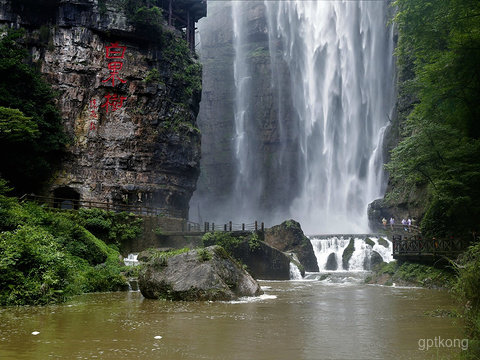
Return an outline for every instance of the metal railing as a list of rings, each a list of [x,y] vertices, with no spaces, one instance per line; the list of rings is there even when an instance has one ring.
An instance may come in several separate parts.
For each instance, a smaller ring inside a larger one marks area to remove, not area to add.
[[[404,237],[398,235],[394,236],[392,241],[393,247],[393,258],[406,257],[432,257],[434,258],[438,257],[455,258],[461,253],[465,251],[470,244],[476,240],[473,238],[459,238],[435,239],[437,238],[429,239],[425,239],[420,236],[416,235],[409,237]]]

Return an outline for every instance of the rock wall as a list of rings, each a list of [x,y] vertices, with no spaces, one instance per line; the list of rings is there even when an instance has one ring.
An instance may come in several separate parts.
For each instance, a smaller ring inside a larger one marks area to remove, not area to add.
[[[253,214],[256,209],[248,208],[251,218],[270,213],[282,208],[288,208],[299,186],[298,171],[300,163],[297,123],[297,119],[289,92],[291,79],[288,69],[283,59],[283,52],[280,42],[274,51],[270,51],[265,6],[262,2],[249,2],[242,6],[244,12],[236,17],[248,31],[244,50],[246,63],[252,74],[250,88],[251,105],[246,116],[250,116],[245,135],[248,139],[251,162],[255,179],[251,183],[248,189],[236,189],[237,160],[235,142],[236,133],[234,108],[235,100],[234,62],[235,58],[232,6],[231,2],[213,2],[209,8],[209,16],[199,21],[199,29],[201,40],[200,58],[203,65],[203,85],[202,102],[198,118],[199,127],[202,133],[202,156],[201,165],[202,171],[196,192],[192,200],[192,216],[197,216],[197,204],[200,212],[199,220],[221,219],[227,221],[224,217],[227,212],[231,217],[238,212],[238,197],[244,197],[253,192],[258,193],[259,203],[257,207],[261,215]],[[272,78],[272,64],[278,68],[283,78]],[[276,94],[272,81],[282,85],[282,93]],[[285,154],[279,160],[279,153]],[[287,182],[285,174],[290,174]],[[283,178],[276,175],[284,173]],[[235,198],[236,192],[242,194]],[[269,221],[262,216],[261,220]],[[238,150],[244,152],[246,148]]]
[[[57,197],[146,205],[162,207],[179,217],[187,217],[190,198],[196,187],[199,170],[201,136],[196,124],[200,95],[201,68],[191,56],[176,30],[164,24],[158,24],[158,33],[142,31],[131,24],[127,13],[118,0],[0,0],[0,25],[25,28],[27,32],[27,45],[33,56],[33,62],[58,94],[57,103],[63,117],[65,129],[72,139],[66,156],[46,192]]]

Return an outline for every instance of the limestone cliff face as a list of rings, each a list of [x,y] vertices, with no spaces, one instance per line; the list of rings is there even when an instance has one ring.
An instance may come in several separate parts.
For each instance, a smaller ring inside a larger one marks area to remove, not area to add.
[[[67,132],[72,138],[66,157],[51,184],[48,192],[54,196],[120,203],[138,204],[163,207],[179,216],[187,217],[189,200],[196,187],[199,170],[201,136],[196,124],[200,94],[200,67],[192,58],[180,40],[180,35],[165,25],[157,32],[141,30],[132,25],[125,10],[117,0],[0,0],[0,25],[21,27],[27,30],[28,46],[33,56],[33,62],[58,94],[57,100]]]

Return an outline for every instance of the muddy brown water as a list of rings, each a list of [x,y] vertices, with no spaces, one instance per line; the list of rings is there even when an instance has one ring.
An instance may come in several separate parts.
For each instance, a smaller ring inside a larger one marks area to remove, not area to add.
[[[106,293],[82,295],[65,304],[39,307],[0,308],[0,359],[258,359],[448,359],[457,357],[466,343],[463,337],[461,322],[458,318],[426,316],[425,312],[452,309],[455,305],[451,295],[445,291],[413,288],[366,285],[360,279],[363,275],[335,274],[334,280],[319,281],[319,274],[309,274],[307,281],[260,281],[265,293],[262,297],[233,302],[170,302],[144,299],[139,292]]]

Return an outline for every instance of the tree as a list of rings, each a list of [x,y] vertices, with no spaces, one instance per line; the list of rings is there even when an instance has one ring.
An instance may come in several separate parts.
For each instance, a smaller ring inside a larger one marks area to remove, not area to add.
[[[60,116],[53,102],[54,97],[51,88],[28,62],[30,58],[28,51],[20,44],[25,38],[25,32],[16,30],[3,29],[0,39],[0,129],[0,150],[2,154],[2,160],[0,164],[0,173],[14,188],[16,194],[37,191],[46,180],[48,180],[55,165],[60,161],[67,141],[67,137],[63,129]]]
[[[413,63],[414,75],[403,87],[418,99],[405,124],[404,140],[392,151],[391,161],[386,167],[390,173],[391,181],[397,188],[407,188],[421,184],[428,184],[427,208],[422,224],[422,229],[426,235],[439,236],[460,235],[476,228],[480,214],[480,155],[480,2],[467,0],[396,0],[395,5],[399,8],[395,20],[398,24],[400,37],[397,52],[400,66],[407,67]]]

